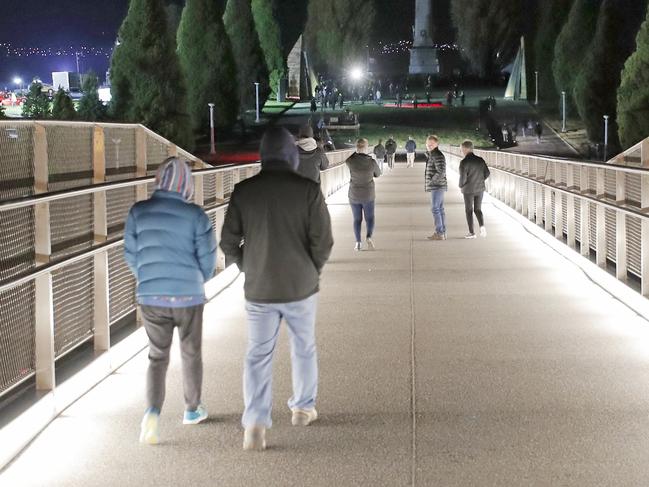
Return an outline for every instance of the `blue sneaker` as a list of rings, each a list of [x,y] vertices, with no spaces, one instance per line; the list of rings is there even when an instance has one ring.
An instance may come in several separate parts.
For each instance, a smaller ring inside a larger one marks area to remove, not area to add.
[[[205,406],[201,404],[198,406],[196,410],[192,411],[185,411],[183,420],[183,424],[188,425],[192,425],[197,424],[203,421],[208,418],[208,414]]]
[[[141,423],[141,430],[139,442],[154,445],[159,443],[159,433],[158,428],[160,411],[156,408],[148,408],[145,413]]]

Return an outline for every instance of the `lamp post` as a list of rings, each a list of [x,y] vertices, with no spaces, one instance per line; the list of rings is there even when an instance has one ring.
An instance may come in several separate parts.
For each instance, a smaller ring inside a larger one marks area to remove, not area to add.
[[[255,84],[256,104],[256,123],[260,123],[260,108],[259,91],[259,87],[260,83],[255,81],[254,86]]]
[[[18,88],[20,88],[22,91],[22,84],[23,82],[21,78],[19,77],[15,77],[13,80],[14,84],[16,84]]]
[[[608,114],[603,116],[604,120],[604,163],[607,159],[608,139],[609,118]]]
[[[215,145],[215,139],[214,116],[214,110],[215,104],[213,103],[208,103],[210,114],[210,130],[211,134],[210,135],[211,145],[210,150],[210,154],[216,154]]]
[[[566,133],[566,93],[567,92],[563,91],[561,92],[562,100],[562,133]]]
[[[539,72],[537,71],[535,71],[535,106],[538,106],[539,100],[539,86],[538,82],[539,78]]]

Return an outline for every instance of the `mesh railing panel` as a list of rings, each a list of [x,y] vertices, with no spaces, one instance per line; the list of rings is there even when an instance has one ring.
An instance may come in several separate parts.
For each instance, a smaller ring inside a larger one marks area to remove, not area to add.
[[[136,130],[131,128],[107,127],[104,131],[106,174],[106,181],[116,181],[135,177],[136,173]]]
[[[0,293],[0,351],[0,395],[9,388],[35,372],[35,288],[33,280]]]
[[[84,250],[89,249],[92,245],[94,237],[94,220],[93,199],[92,195],[83,195],[50,202],[52,245],[52,257],[56,259]]]
[[[568,234],[567,226],[568,228],[568,216],[567,199],[567,195],[563,194],[561,194],[562,208],[562,230],[564,234]]]
[[[110,323],[114,322],[135,309],[136,303],[136,294],[135,290],[136,282],[125,261],[123,253],[123,247],[119,246],[108,250],[109,280],[109,307]]]
[[[11,278],[35,268],[34,233],[34,211],[33,206],[0,212],[0,282],[6,282]]]
[[[627,202],[634,205],[639,207],[641,204],[641,176],[638,174],[625,174],[626,198]]]
[[[589,166],[588,171],[588,181],[590,192],[595,193],[596,193],[597,189],[597,180],[596,169]]]
[[[581,186],[581,172],[580,168],[574,168],[573,173],[573,183],[575,188],[580,188]]]
[[[49,191],[54,191],[88,185],[92,184],[93,169],[92,165],[93,155],[93,127],[80,125],[60,126],[47,126],[46,132],[48,151],[49,182],[48,187]]]
[[[615,200],[616,196],[616,175],[615,171],[607,170],[605,172],[605,193],[608,198]]]
[[[641,222],[640,218],[626,215],[626,238],[627,262],[628,270],[637,276],[641,276]]]
[[[204,206],[208,208],[216,205],[217,185],[217,176],[214,174],[208,174],[203,177]]]
[[[154,174],[158,167],[164,160],[168,158],[168,146],[159,140],[147,133],[146,140],[146,150],[147,170],[147,174],[152,175]]]
[[[596,228],[597,216],[596,203],[588,203],[589,207],[589,241],[591,249],[597,250],[596,246],[597,244],[597,235]]]
[[[616,211],[606,208],[605,211],[605,221],[606,243],[607,252],[606,253],[608,259],[614,262],[616,261]]]
[[[107,215],[108,235],[112,238],[123,234],[125,224],[129,210],[136,200],[136,191],[135,187],[128,187],[110,190],[106,192],[107,206]]]
[[[14,124],[4,122],[0,124],[0,201],[32,195],[34,191],[34,171],[33,126],[25,124]]]
[[[223,186],[224,197],[227,201],[230,197],[234,187],[233,176],[233,171],[229,171],[223,174]]]
[[[94,272],[93,258],[90,257],[64,267],[52,273],[52,281],[54,312],[54,330],[55,356],[58,357],[81,343],[92,336],[94,325],[93,311],[94,307]]]
[[[575,198],[574,212],[575,220],[575,233],[577,241],[581,241],[581,208],[582,202],[579,198]]]

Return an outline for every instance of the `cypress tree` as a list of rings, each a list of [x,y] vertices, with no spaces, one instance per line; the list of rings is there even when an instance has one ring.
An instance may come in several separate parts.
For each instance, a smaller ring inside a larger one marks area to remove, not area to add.
[[[575,82],[574,97],[579,114],[586,127],[590,141],[603,141],[604,124],[603,115],[609,115],[609,144],[614,147],[619,147],[616,122],[617,104],[617,90],[620,84],[621,72],[625,62],[635,49],[635,39],[647,9],[646,3],[635,0],[604,0],[600,9],[595,36],[584,61],[582,69]]]
[[[41,82],[35,81],[30,86],[22,110],[22,116],[26,118],[39,119],[49,118],[50,114],[50,102],[46,94],[44,94],[42,90],[43,86]]]
[[[76,117],[76,113],[72,99],[63,88],[59,88],[54,97],[52,107],[52,117],[56,120],[65,120],[63,121],[74,120]]]
[[[581,68],[582,63],[595,33],[601,0],[574,0],[567,20],[557,38],[554,49],[554,58],[552,66],[555,85],[557,93],[566,92],[568,103],[574,107],[574,100],[573,95],[574,83]]]
[[[78,111],[79,118],[85,121],[97,121],[103,119],[105,114],[105,109],[103,103],[100,101],[98,93],[98,79],[94,72],[90,70],[84,77],[82,85],[82,91],[83,95],[79,102]]]
[[[229,126],[235,122],[238,111],[238,98],[236,68],[230,42],[222,20],[223,11],[214,0],[187,0],[182,16],[178,34],[178,51],[188,88],[189,101],[188,105],[193,129],[197,131],[207,131],[209,124],[209,114],[208,103],[215,103],[215,124],[220,127]]]
[[[255,106],[254,82],[260,82],[260,102],[262,106],[270,92],[268,71],[255,26],[251,5],[251,0],[229,0],[224,15],[224,23],[231,42],[234,58],[236,62],[240,104],[242,110]]]
[[[621,83],[617,95],[617,118],[620,140],[623,148],[627,148],[639,142],[649,136],[649,11],[646,19],[643,23],[636,39],[636,50],[626,62],[621,77]]]
[[[111,110],[114,118],[135,123],[142,123],[152,130],[180,145],[189,149],[193,148],[190,122],[187,112],[185,87],[176,52],[175,40],[170,36],[164,6],[162,0],[131,0],[127,15],[120,28],[118,37],[119,42],[113,53],[110,70],[112,99]]]
[[[0,102],[0,119],[4,119],[8,118],[6,116],[5,107]]]
[[[285,57],[283,53],[280,26],[277,19],[277,15],[276,0],[252,0],[252,11],[262,51],[263,51],[269,73],[270,88],[273,93],[277,92],[279,80],[286,76],[286,68]]]
[[[557,38],[566,22],[572,5],[572,0],[544,0],[541,10],[538,29],[536,36],[534,49],[535,55],[535,65],[538,72],[539,96],[543,103],[553,103],[557,101],[559,97],[554,80],[552,68],[555,52],[554,48]]]

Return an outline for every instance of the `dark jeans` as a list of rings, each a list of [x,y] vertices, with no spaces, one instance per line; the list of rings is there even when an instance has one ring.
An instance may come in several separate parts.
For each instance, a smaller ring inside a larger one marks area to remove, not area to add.
[[[467,223],[468,223],[469,233],[474,233],[474,224],[473,213],[477,217],[478,221],[480,227],[484,226],[484,219],[483,214],[481,208],[483,197],[483,192],[479,192],[481,193],[464,194],[465,207]]]
[[[352,209],[353,217],[353,225],[356,242],[361,242],[361,228],[364,215],[366,221],[367,239],[372,237],[375,225],[375,201],[368,201],[370,202],[359,203],[349,202]]]
[[[147,373],[147,406],[161,410],[165,396],[165,382],[174,328],[177,327],[180,340],[184,394],[186,409],[190,411],[196,410],[200,403],[201,395],[203,370],[202,357],[202,335],[203,305],[180,308],[149,306],[142,305],[141,309],[145,330],[149,339],[149,365]]]

